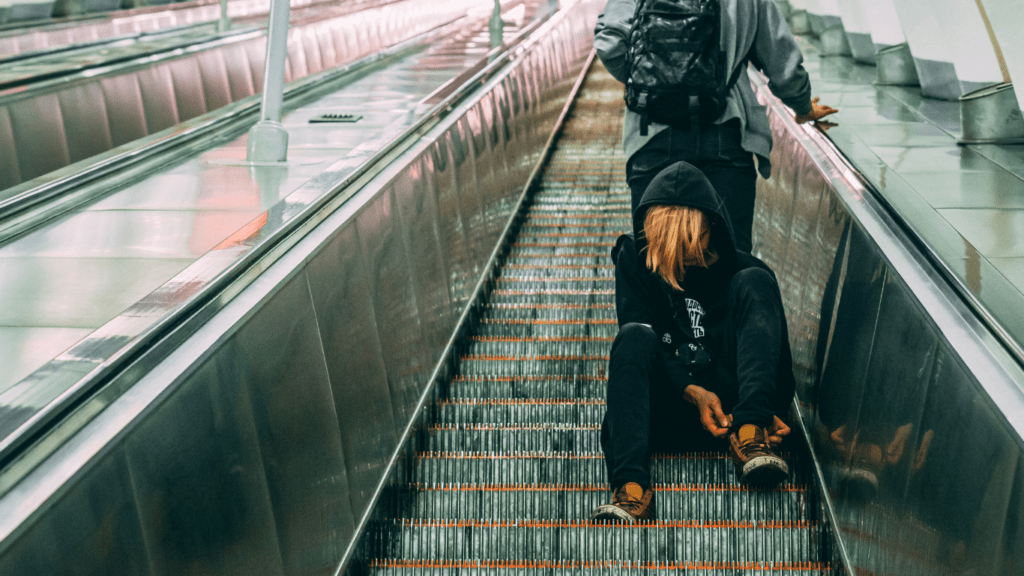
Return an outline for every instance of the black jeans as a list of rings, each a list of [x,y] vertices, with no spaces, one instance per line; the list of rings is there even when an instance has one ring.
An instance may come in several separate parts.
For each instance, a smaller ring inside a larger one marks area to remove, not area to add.
[[[677,161],[684,161],[693,165],[704,173],[726,205],[735,232],[737,249],[750,254],[752,246],[752,229],[757,177],[753,154],[741,149],[741,132],[739,120],[731,120],[721,125],[699,126],[689,130],[682,130],[670,127],[657,134],[644,146],[630,157],[626,167],[627,181],[631,190],[633,212],[652,179],[662,170]]]
[[[671,384],[665,362],[668,352],[663,348],[655,331],[645,324],[629,323],[621,328],[613,343],[610,358],[606,414],[603,422],[601,439],[611,486],[617,488],[629,482],[637,482],[646,488],[650,483],[649,461],[651,453],[669,453],[723,449],[726,444],[703,429],[697,409],[682,398]],[[776,383],[782,346],[784,314],[777,284],[767,271],[755,267],[739,271],[730,282],[729,303],[723,341],[718,346],[718,360],[726,368],[715,372],[728,374],[724,383],[720,377],[708,386],[721,398],[724,413],[733,415],[733,428],[749,423],[765,427],[772,423],[776,404]]]

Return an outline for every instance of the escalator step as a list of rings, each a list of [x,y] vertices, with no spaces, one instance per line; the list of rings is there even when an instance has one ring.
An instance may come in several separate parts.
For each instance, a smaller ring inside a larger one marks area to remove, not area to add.
[[[393,558],[432,560],[528,560],[553,559],[576,561],[661,562],[766,564],[815,563],[820,561],[815,539],[820,528],[816,523],[757,521],[662,521],[619,524],[592,522],[585,520],[556,521],[548,520],[450,520],[396,519],[389,523],[379,523],[370,529],[388,540],[387,555]]]
[[[553,451],[520,452],[500,451],[440,451],[419,453],[411,481],[420,484],[520,484],[529,483],[575,485],[606,485],[604,455],[599,451],[557,452]],[[655,456],[651,462],[652,481],[657,485],[685,485],[718,486],[723,491],[745,488],[736,481],[733,462],[722,452],[704,452]],[[806,485],[811,481],[796,458],[786,454],[794,470],[790,479],[779,486],[779,490],[789,490]]]
[[[580,484],[490,484],[430,485],[413,486],[405,496],[410,499],[409,516],[422,518],[495,519],[522,518],[572,521],[587,518],[591,511],[608,500],[608,485]],[[755,491],[739,486],[689,484],[654,484],[659,521],[720,521],[767,522],[808,521],[800,513],[806,509],[806,487],[786,487],[772,491]]]
[[[832,573],[830,568],[820,563],[802,563],[798,565],[782,562],[765,564],[754,562],[743,564],[731,562],[719,563],[654,561],[627,563],[600,561],[553,560],[549,561],[501,560],[378,560],[371,564],[374,575],[401,576],[451,576],[453,569],[472,569],[472,574],[482,576],[508,576],[510,570],[515,570],[514,574],[525,576],[535,574],[549,576],[578,575],[580,570],[587,570],[586,574],[596,576],[628,576],[668,574],[685,574],[689,576],[765,576],[783,571],[808,575],[826,575]]]
[[[594,507],[611,501],[600,437],[605,408],[608,357],[618,329],[615,308],[614,266],[609,254],[619,235],[632,229],[630,192],[624,181],[625,156],[621,151],[622,89],[597,62],[585,84],[515,239],[511,243],[469,336],[458,344],[456,371],[443,389],[446,398],[429,407],[433,422],[421,433],[420,452],[412,457],[403,483],[388,489],[389,514],[370,523],[365,536],[372,552],[366,568],[378,575],[496,576],[559,575],[680,574],[699,576],[765,575],[782,571],[832,575],[821,545],[825,537],[808,468],[798,454],[784,454],[791,466],[791,478],[771,490],[739,485],[732,460],[722,451],[652,456],[651,471],[658,511],[658,521],[627,525],[587,521]]]

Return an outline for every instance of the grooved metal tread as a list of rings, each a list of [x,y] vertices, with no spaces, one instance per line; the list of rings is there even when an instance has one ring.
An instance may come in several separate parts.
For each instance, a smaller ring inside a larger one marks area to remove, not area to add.
[[[471,334],[459,345],[457,373],[447,382],[442,399],[429,407],[432,419],[405,483],[389,489],[390,515],[368,527],[375,554],[367,568],[374,574],[526,574],[543,569],[544,574],[613,574],[670,571],[711,576],[765,574],[783,571],[831,575],[822,547],[825,536],[807,470],[797,455],[786,455],[793,471],[790,480],[771,490],[751,489],[737,483],[732,461],[722,452],[654,455],[651,472],[658,509],[657,521],[627,524],[588,521],[592,509],[610,500],[600,437],[605,408],[608,356],[618,328],[614,308],[614,269],[608,253],[620,234],[631,229],[629,190],[624,181],[625,155],[620,151],[622,104],[620,86],[595,62],[517,235],[512,241]]]

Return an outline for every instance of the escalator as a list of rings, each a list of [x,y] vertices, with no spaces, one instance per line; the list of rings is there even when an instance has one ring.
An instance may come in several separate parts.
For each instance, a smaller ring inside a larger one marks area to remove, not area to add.
[[[255,225],[239,228],[223,217],[224,240],[150,294],[0,397],[0,406],[20,427],[0,448],[0,574],[287,574],[478,575],[673,573],[724,576],[785,573],[887,575],[1018,574],[1024,524],[1024,445],[1014,427],[1024,375],[820,131],[799,124],[754,71],[749,79],[771,122],[773,178],[759,181],[754,226],[755,253],[776,270],[789,322],[797,389],[789,447],[790,481],[772,491],[739,487],[724,452],[656,455],[652,464],[660,518],[637,526],[589,522],[591,510],[609,499],[599,438],[609,349],[617,329],[609,248],[630,223],[621,149],[621,85],[587,60],[601,0],[562,0],[558,12],[487,56],[494,37],[481,27],[463,38],[435,31],[465,49],[398,53],[350,75],[301,79],[291,96],[298,107],[287,121],[297,158],[326,157],[334,164],[297,187],[264,176],[282,169],[224,164],[243,153],[240,137],[254,111],[240,106],[196,136],[175,135],[174,148],[152,148],[152,161],[176,171],[173,180],[89,184],[84,192],[107,203],[134,187],[149,205],[131,199],[103,206],[136,226],[87,226],[98,231],[145,229],[166,249],[168,228],[153,225],[157,209],[195,189],[199,200],[253,198]],[[322,112],[366,114],[343,138],[306,122]],[[80,226],[68,242],[36,242],[40,262],[60,270],[53,246],[84,249]],[[86,201],[67,194],[79,178],[39,202],[63,214]],[[196,203],[196,223],[217,224],[210,204]],[[93,288],[72,278],[64,307]],[[43,293],[38,275],[11,275],[33,292]],[[181,174],[200,174],[210,187],[183,186]],[[141,244],[115,237],[117,251]],[[20,251],[0,264],[33,260]],[[17,311],[44,309],[14,300]]]
[[[443,388],[408,474],[380,503],[377,517],[364,536],[366,560],[356,571],[375,574],[478,573],[495,570],[532,569],[561,574],[570,570],[671,570],[693,574],[758,574],[781,571],[831,575],[828,533],[819,517],[820,504],[801,445],[789,445],[792,474],[787,482],[771,490],[753,489],[738,484],[726,452],[656,455],[651,467],[659,514],[656,521],[625,525],[587,520],[592,509],[610,499],[600,443],[609,350],[617,330],[614,306],[614,271],[608,254],[618,235],[630,229],[630,194],[623,177],[625,158],[620,148],[622,108],[621,88],[599,64],[593,66],[516,234],[507,248],[471,335],[460,344],[456,373]]]

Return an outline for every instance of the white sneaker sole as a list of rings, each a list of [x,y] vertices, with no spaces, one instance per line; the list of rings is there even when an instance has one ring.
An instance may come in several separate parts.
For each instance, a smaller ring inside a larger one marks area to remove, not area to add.
[[[768,487],[777,485],[790,476],[788,466],[784,460],[776,456],[760,456],[752,459],[743,466],[740,476],[740,482],[748,485]]]
[[[627,512],[617,506],[610,504],[606,504],[597,507],[592,514],[590,518],[592,520],[616,520],[630,522],[635,522],[636,519]]]

